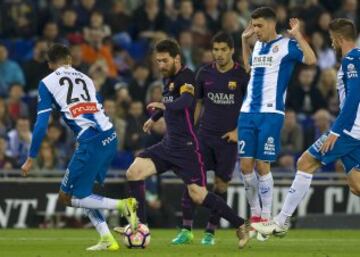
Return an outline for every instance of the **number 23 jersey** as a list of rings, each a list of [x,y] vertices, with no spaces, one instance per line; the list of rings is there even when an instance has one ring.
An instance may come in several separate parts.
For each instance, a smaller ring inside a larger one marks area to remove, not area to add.
[[[62,66],[40,81],[39,87],[38,110],[38,115],[45,112],[51,111],[53,104],[61,113],[62,117],[69,127],[74,131],[75,135],[79,138],[85,130],[91,127],[99,131],[105,131],[109,129],[113,126],[109,119],[105,114],[102,106],[99,102],[96,96],[96,90],[93,81],[86,75],[69,66]]]

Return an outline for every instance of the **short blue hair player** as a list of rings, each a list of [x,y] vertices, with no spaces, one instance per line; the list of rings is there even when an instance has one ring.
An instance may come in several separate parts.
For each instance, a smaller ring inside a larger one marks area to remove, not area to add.
[[[112,124],[104,113],[102,106],[97,100],[95,87],[92,80],[86,75],[71,67],[71,57],[69,49],[65,46],[55,43],[48,51],[48,63],[53,72],[40,81],[38,92],[37,118],[34,129],[29,155],[22,167],[23,172],[26,176],[32,167],[33,160],[37,155],[48,125],[48,122],[53,105],[60,111],[64,120],[76,135],[78,146],[69,164],[61,184],[59,199],[64,205],[74,207],[83,208],[99,233],[101,238],[98,244],[86,249],[89,250],[116,250],[120,247],[110,232],[102,211],[104,209],[118,210],[120,214],[127,218],[133,229],[137,228],[136,200],[132,198],[121,200],[108,198],[92,194],[93,185],[95,181],[102,184],[106,176],[107,170],[116,152],[117,136]]]
[[[270,170],[270,163],[276,160],[280,147],[280,132],[283,125],[286,90],[293,70],[296,63],[302,62],[309,65],[317,63],[315,54],[300,32],[300,22],[296,19],[290,19],[290,28],[288,32],[293,39],[286,38],[276,33],[276,14],[270,7],[262,7],[253,11],[251,15],[251,23],[242,35],[242,48],[245,67],[250,73],[250,80],[248,84],[247,93],[241,109],[238,124],[238,150],[240,157],[240,163],[247,199],[250,205],[252,222],[257,222],[269,219],[271,215],[273,180]],[[257,40],[251,52],[249,40],[254,34]],[[260,234],[258,234],[258,239],[263,240]],[[254,173],[255,168],[258,174]]]
[[[339,18],[334,20],[330,24],[330,35],[333,47],[343,58],[338,73],[337,87],[340,103],[340,113],[336,119],[329,132],[323,135],[306,151],[301,156],[297,164],[297,172],[280,213],[270,222],[253,224],[253,227],[261,233],[266,235],[273,234],[282,236],[288,231],[288,221],[303,198],[309,190],[314,172],[323,165],[326,165],[336,160],[341,160],[346,170],[348,184],[352,193],[360,197],[360,93],[360,49],[356,47],[357,32],[354,23],[348,19]]]

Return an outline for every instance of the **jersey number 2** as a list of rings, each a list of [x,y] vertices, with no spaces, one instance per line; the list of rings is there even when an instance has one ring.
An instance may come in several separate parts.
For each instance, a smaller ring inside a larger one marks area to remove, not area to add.
[[[72,97],[73,87],[74,85],[72,81],[69,77],[62,77],[59,82],[61,86],[68,85],[67,100],[67,105],[80,101],[80,99],[76,97],[74,98]],[[85,93],[85,95],[83,94],[80,95],[84,101],[90,101],[90,97],[86,84],[84,80],[79,78],[76,78],[75,80],[75,84],[78,85],[82,85]]]

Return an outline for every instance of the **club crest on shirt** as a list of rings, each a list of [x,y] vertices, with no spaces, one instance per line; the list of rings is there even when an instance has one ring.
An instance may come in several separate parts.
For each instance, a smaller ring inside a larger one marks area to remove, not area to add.
[[[169,85],[169,91],[173,91],[175,88],[174,82],[171,82]]]
[[[228,84],[228,88],[231,90],[235,90],[237,87],[237,82],[235,81],[229,81]]]
[[[277,45],[273,47],[272,51],[273,53],[277,53],[279,50],[279,49],[278,45]]]

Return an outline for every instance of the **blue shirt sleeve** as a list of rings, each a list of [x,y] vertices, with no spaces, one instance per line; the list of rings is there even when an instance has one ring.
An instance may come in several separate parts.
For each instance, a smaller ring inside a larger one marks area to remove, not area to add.
[[[51,94],[43,82],[40,82],[38,90],[39,96],[38,95],[37,117],[36,122],[34,128],[32,140],[29,153],[29,157],[34,158],[36,157],[39,151],[41,143],[46,133],[47,128],[49,119],[52,109],[52,98]]]
[[[288,54],[291,60],[294,60],[299,62],[303,62],[304,60],[303,61],[304,56],[302,51],[298,45],[297,41],[293,40],[289,40],[288,47]]]
[[[336,119],[331,129],[331,133],[332,132],[339,135],[346,128],[349,123],[353,123],[360,103],[360,93],[359,95],[360,87],[360,62],[358,59],[352,58],[352,60],[350,61],[343,62],[342,67],[344,67],[344,72],[346,87],[347,88],[345,101],[340,113]]]

